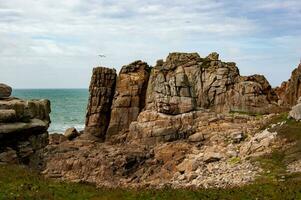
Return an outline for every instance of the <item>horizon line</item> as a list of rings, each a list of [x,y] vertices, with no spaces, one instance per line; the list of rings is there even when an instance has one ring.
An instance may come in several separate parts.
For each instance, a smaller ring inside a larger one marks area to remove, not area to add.
[[[52,90],[59,89],[90,89],[88,87],[86,88],[75,88],[69,87],[71,88],[13,88],[13,92],[15,90],[26,90],[30,89],[34,90],[45,89],[54,89]]]

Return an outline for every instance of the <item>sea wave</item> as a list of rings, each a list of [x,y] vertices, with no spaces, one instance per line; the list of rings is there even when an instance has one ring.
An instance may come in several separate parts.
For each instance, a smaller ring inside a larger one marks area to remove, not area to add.
[[[83,124],[51,124],[48,130],[48,131],[50,134],[57,133],[63,133],[69,128],[73,127],[77,129],[79,131],[85,130],[84,129],[85,125]]]

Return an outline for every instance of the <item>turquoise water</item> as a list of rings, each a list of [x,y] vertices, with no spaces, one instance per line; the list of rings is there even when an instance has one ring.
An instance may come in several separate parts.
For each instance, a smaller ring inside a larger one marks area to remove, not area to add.
[[[79,130],[83,130],[84,127],[86,110],[88,99],[88,89],[14,89],[12,96],[24,99],[49,99],[51,102],[51,115],[50,113],[52,123],[49,128],[49,133],[58,132],[64,132],[68,128],[75,127]]]

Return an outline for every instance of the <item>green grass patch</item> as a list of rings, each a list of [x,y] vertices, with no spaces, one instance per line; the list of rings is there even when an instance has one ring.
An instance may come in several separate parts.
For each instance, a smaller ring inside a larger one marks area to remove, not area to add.
[[[262,175],[258,180],[264,181],[277,182],[292,179],[301,181],[299,174],[288,174],[287,169],[288,165],[293,162],[301,159],[301,123],[291,119],[288,119],[287,113],[282,113],[274,117],[266,124],[261,129],[267,129],[271,132],[277,132],[279,139],[284,142],[285,141],[284,145],[282,145],[277,149],[274,150],[271,154],[262,156],[254,160],[259,162],[261,166],[264,171]],[[271,126],[274,124],[279,124],[275,126]],[[284,122],[284,124],[280,125],[281,122]]]
[[[45,179],[37,174],[37,173],[20,166],[12,166],[0,165],[0,199],[7,200],[13,199],[28,200],[86,200],[132,200],[136,199],[147,200],[199,200],[207,199],[238,200],[242,199],[246,200],[261,199],[279,199],[283,200],[288,199],[301,199],[301,181],[298,179],[290,179],[285,182],[257,181],[256,183],[248,185],[242,187],[222,189],[179,189],[177,190],[168,188],[160,190],[151,190],[143,189],[139,190],[129,189],[98,189],[91,185],[83,184],[63,183]]]

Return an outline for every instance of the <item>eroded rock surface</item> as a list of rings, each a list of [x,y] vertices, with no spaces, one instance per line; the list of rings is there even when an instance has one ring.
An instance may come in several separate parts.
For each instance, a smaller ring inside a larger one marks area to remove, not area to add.
[[[102,67],[93,68],[93,72],[90,84],[89,90],[90,94],[86,117],[85,136],[94,136],[101,140],[105,139],[107,129],[109,125],[110,118],[111,112],[112,101],[115,89],[116,81],[116,70]]]
[[[158,112],[173,115],[185,113],[196,110],[200,108],[210,109],[217,112],[223,112],[236,111],[252,113],[268,113],[271,107],[275,107],[278,99],[267,80],[262,75],[255,75],[247,77],[241,77],[235,63],[231,62],[220,62],[218,53],[213,53],[203,59],[196,53],[170,53],[165,62],[160,60],[152,70],[148,87],[147,100],[147,109],[154,110]]]
[[[298,100],[301,96],[301,64],[299,64],[299,65],[292,73],[291,78],[287,81],[282,83],[280,87],[276,88],[276,92],[279,97],[280,101],[280,104],[285,106],[286,105],[290,107],[296,105]]]
[[[113,140],[118,138],[113,137],[119,133],[127,132],[131,122],[136,121],[139,114],[145,106],[146,91],[149,77],[150,67],[144,62],[140,61],[136,61],[128,65],[123,66],[117,79],[116,89],[112,105],[112,110],[110,119],[110,123],[108,128],[106,136],[108,140]]]
[[[15,98],[7,98],[0,101],[0,162],[11,163],[19,163],[28,164],[35,167],[39,167],[41,161],[39,151],[45,147],[48,143],[48,134],[47,130],[50,123],[49,112],[50,114],[50,102],[47,100],[23,100]]]
[[[144,187],[159,188],[169,186],[174,188],[197,187],[224,187],[239,186],[253,181],[261,171],[260,166],[250,162],[248,158],[261,153],[269,151],[274,140],[270,134],[262,134],[259,128],[270,119],[272,115],[265,116],[260,118],[237,114],[220,116],[216,116],[216,113],[206,113],[202,116],[200,113],[199,119],[205,119],[198,122],[196,134],[200,132],[204,133],[204,138],[198,142],[184,139],[171,142],[155,143],[152,145],[133,139],[128,142],[113,145],[108,143],[101,143],[89,140],[81,140],[80,138],[72,141],[66,141],[58,145],[48,145],[45,157],[46,169],[42,172],[46,177],[77,182],[87,182],[96,184],[97,186],[116,187]],[[246,139],[237,141],[231,139],[240,131],[245,135]],[[241,151],[242,147],[251,143],[254,144],[252,150],[247,152]],[[254,140],[265,141],[261,148],[255,148]]]

